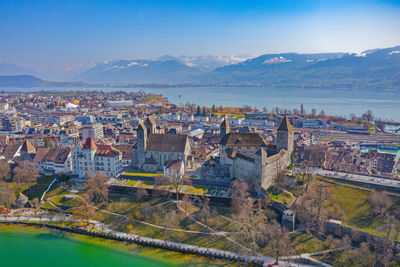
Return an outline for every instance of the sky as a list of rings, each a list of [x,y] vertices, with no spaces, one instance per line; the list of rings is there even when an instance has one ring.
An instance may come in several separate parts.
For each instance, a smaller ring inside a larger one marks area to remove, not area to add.
[[[240,0],[214,1],[198,0],[186,1],[172,0],[154,1],[92,0],[72,1],[0,0],[0,62],[7,62],[40,71],[45,70],[72,69],[96,62],[117,59],[155,58],[167,54],[176,56],[183,55],[195,56],[208,54],[230,56],[241,54],[258,55],[267,53],[288,52],[310,53],[325,52],[359,52],[368,49],[400,45],[400,1],[384,1],[364,0],[360,1],[324,0],[295,1],[285,0]]]

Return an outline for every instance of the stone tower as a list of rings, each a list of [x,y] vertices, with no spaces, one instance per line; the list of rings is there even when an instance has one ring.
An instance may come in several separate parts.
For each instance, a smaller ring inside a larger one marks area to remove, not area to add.
[[[144,150],[146,149],[146,145],[147,141],[148,132],[144,124],[142,123],[140,123],[137,129],[137,149],[140,150]]]
[[[137,145],[136,149],[134,149],[133,159],[134,163],[134,167],[142,168],[140,167],[144,164],[145,157],[145,153],[147,145],[147,137],[148,135],[147,130],[143,123],[140,123],[137,129]]]
[[[282,149],[288,150],[287,151],[290,158],[291,153],[292,154],[294,142],[294,130],[288,118],[285,116],[277,130],[277,154]]]
[[[147,130],[147,134],[154,133],[152,134],[156,133],[157,129],[156,131],[156,123],[153,117],[152,116],[148,116],[148,117],[144,123],[144,127],[145,126]]]
[[[267,152],[261,146],[255,154],[255,173],[259,180],[261,188],[268,188],[272,181],[273,180],[269,181],[267,175],[266,176],[267,168]]]
[[[230,127],[228,122],[225,118],[222,123],[220,125],[220,142],[229,132],[230,134]]]

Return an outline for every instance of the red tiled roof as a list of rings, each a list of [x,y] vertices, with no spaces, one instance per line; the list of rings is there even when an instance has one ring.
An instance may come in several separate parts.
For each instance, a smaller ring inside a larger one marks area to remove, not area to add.
[[[82,147],[82,149],[88,149],[92,150],[97,148],[97,147],[94,142],[92,138],[88,137],[86,141]]]

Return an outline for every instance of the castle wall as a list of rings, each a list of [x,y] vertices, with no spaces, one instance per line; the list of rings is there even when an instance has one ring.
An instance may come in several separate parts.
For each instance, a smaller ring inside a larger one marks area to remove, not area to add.
[[[242,159],[237,157],[233,162],[233,177],[238,178],[247,179],[245,180],[256,178],[256,168],[255,163],[247,160]]]

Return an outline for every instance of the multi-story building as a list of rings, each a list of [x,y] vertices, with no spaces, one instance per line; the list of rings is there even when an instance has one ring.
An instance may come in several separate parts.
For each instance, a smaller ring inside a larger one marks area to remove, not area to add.
[[[109,145],[105,145],[95,144],[93,138],[87,138],[84,144],[80,143],[75,146],[72,151],[72,173],[80,178],[85,178],[89,172],[94,174],[98,172],[102,172],[106,173],[108,177],[115,177],[119,176],[122,171],[122,153],[115,148]]]
[[[86,140],[89,138],[91,138],[95,140],[101,140],[104,138],[103,125],[100,123],[95,123],[93,124],[84,126],[81,128],[81,132],[82,140]]]
[[[53,148],[43,147],[37,148],[36,154],[33,161],[38,167],[39,173],[44,174],[59,174],[61,173],[68,174],[72,172],[72,162],[71,149],[67,148],[61,148],[57,147]]]
[[[3,130],[8,131],[12,131],[19,132],[23,131],[25,127],[30,127],[30,122],[29,120],[25,120],[24,118],[16,116],[11,116],[13,117],[8,117],[3,119]]]
[[[78,121],[82,123],[82,125],[84,125],[93,124],[95,120],[93,116],[89,115],[81,115],[76,117],[76,121]]]

